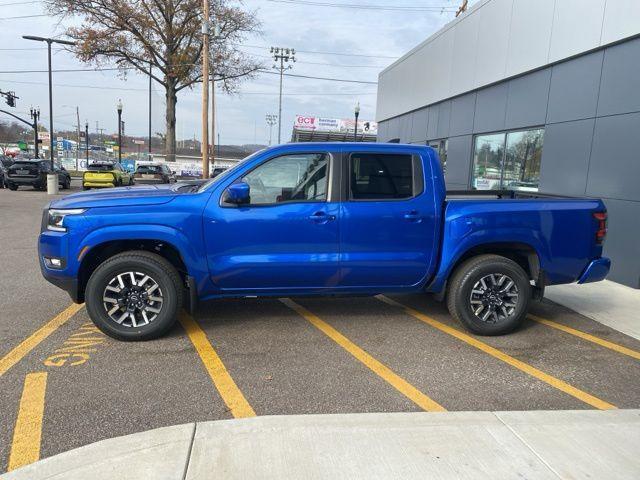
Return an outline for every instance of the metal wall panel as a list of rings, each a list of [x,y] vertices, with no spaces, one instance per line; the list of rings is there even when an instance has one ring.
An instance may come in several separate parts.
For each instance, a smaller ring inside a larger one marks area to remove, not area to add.
[[[470,182],[471,152],[473,137],[472,135],[464,135],[466,136],[452,137],[448,140],[447,164],[445,177],[447,185],[455,184],[465,189],[469,188]]]
[[[589,195],[628,200],[640,201],[640,163],[638,155],[640,151],[640,112],[631,114],[620,115],[598,118],[596,120],[587,187],[587,194]]]
[[[544,69],[509,81],[505,124],[510,128],[518,128],[528,126],[544,124],[546,119],[551,69]]]
[[[401,129],[400,118],[398,117],[393,119],[392,119],[387,122],[387,141],[398,138],[400,138],[401,133]]]
[[[412,142],[422,142],[426,141],[427,135],[428,113],[428,109],[422,109],[412,113],[412,122],[410,140]]]
[[[437,138],[439,107],[435,105],[428,108],[428,122],[427,135],[427,139],[430,140]]]
[[[412,114],[406,114],[400,117],[400,133],[399,137],[401,143],[409,143],[411,138],[412,118]]]
[[[606,0],[556,0],[548,61],[553,62],[583,52],[600,45],[600,41],[604,11]]]
[[[594,124],[594,119],[576,121],[547,125],[544,136],[544,143],[541,164],[541,170],[539,191],[550,193],[560,193],[569,195],[580,196],[585,195]]]
[[[626,201],[622,200],[604,199],[608,212],[608,231],[604,249],[604,255],[609,256],[613,262],[608,279],[628,285],[634,288],[640,288],[640,245],[638,241],[640,234],[640,202]]]
[[[448,101],[438,104],[438,119],[437,138],[445,138],[449,136],[449,132],[451,111],[451,101]]]
[[[599,98],[597,112],[598,116],[617,114],[640,111],[640,38],[610,47],[605,49]]]
[[[547,64],[553,21],[553,13],[556,0],[514,0],[510,29],[509,48],[506,66],[506,76],[512,76]]]
[[[618,0],[607,0],[604,15],[601,44],[604,45],[638,34],[638,25],[640,17],[640,1]]]
[[[476,92],[458,97],[452,100],[451,108],[450,129],[449,136],[455,136],[473,133],[473,123],[475,110],[476,96]]]
[[[604,51],[599,51],[553,66],[552,71],[548,105],[547,122],[551,123],[595,117],[596,111]]]
[[[510,43],[509,39],[513,0],[493,0],[478,10],[476,14],[480,19],[475,60],[476,69],[475,78],[477,86],[485,85],[505,77],[508,49]]]
[[[477,92],[476,105],[474,120],[474,133],[503,130],[505,126],[505,119],[507,100],[508,86],[505,82],[479,91]]]
[[[477,44],[479,29],[479,15],[467,15],[457,24],[455,29],[452,29],[454,38],[450,88],[451,91],[467,91],[474,88],[475,86]]]

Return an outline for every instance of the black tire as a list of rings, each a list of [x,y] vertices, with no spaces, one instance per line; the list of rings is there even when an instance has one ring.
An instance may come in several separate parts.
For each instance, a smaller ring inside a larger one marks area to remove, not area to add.
[[[13,191],[19,190],[18,189],[18,185],[13,183],[9,183],[8,186],[8,188]]]
[[[84,191],[90,190],[90,187],[84,186],[82,187]]]
[[[71,179],[69,178],[65,178],[62,185],[62,189],[67,190],[71,188]]]
[[[521,325],[527,315],[531,294],[531,287],[528,275],[516,262],[498,255],[481,255],[467,260],[457,268],[450,280],[447,292],[447,304],[450,314],[471,332],[482,335],[502,335],[512,331]],[[510,280],[514,283],[509,292],[502,293]],[[488,319],[481,319],[490,311]],[[483,288],[482,281],[487,287]],[[471,302],[475,302],[476,307]]]
[[[182,305],[183,292],[181,278],[175,268],[164,258],[156,254],[144,251],[129,251],[111,257],[98,266],[91,276],[87,284],[85,292],[85,300],[88,313],[95,325],[103,332],[113,338],[124,341],[143,341],[157,338],[165,334],[175,323],[178,312]],[[103,296],[106,288],[117,275],[132,271],[150,276],[153,281],[157,283],[162,293],[163,301],[160,311],[154,319],[145,325],[139,326],[128,326],[116,323],[109,315],[103,303]]]
[[[135,185],[134,184],[134,180],[132,176],[130,176],[128,185],[131,186]]]

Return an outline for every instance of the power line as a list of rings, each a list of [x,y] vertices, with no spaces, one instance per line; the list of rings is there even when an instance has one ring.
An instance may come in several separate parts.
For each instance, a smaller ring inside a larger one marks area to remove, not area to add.
[[[326,55],[349,56],[363,57],[366,58],[377,58],[396,59],[400,56],[391,56],[379,54],[348,53],[342,52],[315,51],[309,50],[305,50],[295,49],[299,53]],[[234,46],[251,48],[255,48],[265,50],[270,48],[264,45],[235,44]]]
[[[377,85],[377,82],[356,80],[344,79],[335,78],[327,77],[321,77],[305,75],[293,74],[283,74],[289,77],[310,79],[341,82],[347,83],[368,84],[373,85]],[[261,73],[272,74],[278,74],[277,72],[273,72],[266,70],[257,70]]]
[[[303,6],[311,6],[326,7],[343,8],[365,10],[393,11],[408,12],[455,12],[457,8],[449,6],[392,6],[384,5],[362,4],[344,4],[338,3],[303,0],[266,0],[273,3],[282,3]]]
[[[40,0],[32,0],[28,1],[22,1],[18,2],[4,3],[0,4],[0,8],[3,7],[9,6],[24,5],[29,4],[40,3]]]
[[[25,15],[21,16],[5,17],[0,17],[0,21],[3,20],[4,20],[25,19],[39,17],[44,17],[49,15],[43,14],[38,14],[36,15]]]

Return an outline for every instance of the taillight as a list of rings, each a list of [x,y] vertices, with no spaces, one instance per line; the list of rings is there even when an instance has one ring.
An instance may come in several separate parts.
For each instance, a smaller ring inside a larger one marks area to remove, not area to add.
[[[607,211],[604,212],[594,212],[593,216],[598,223],[598,227],[596,233],[596,245],[603,245],[607,232]]]

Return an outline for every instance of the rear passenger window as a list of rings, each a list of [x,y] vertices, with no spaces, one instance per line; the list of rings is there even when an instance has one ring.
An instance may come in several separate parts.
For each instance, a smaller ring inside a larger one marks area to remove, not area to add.
[[[350,164],[350,177],[351,199],[359,200],[370,199],[398,199],[409,198],[413,196],[413,163],[411,155],[376,154],[359,153],[351,155]]]

